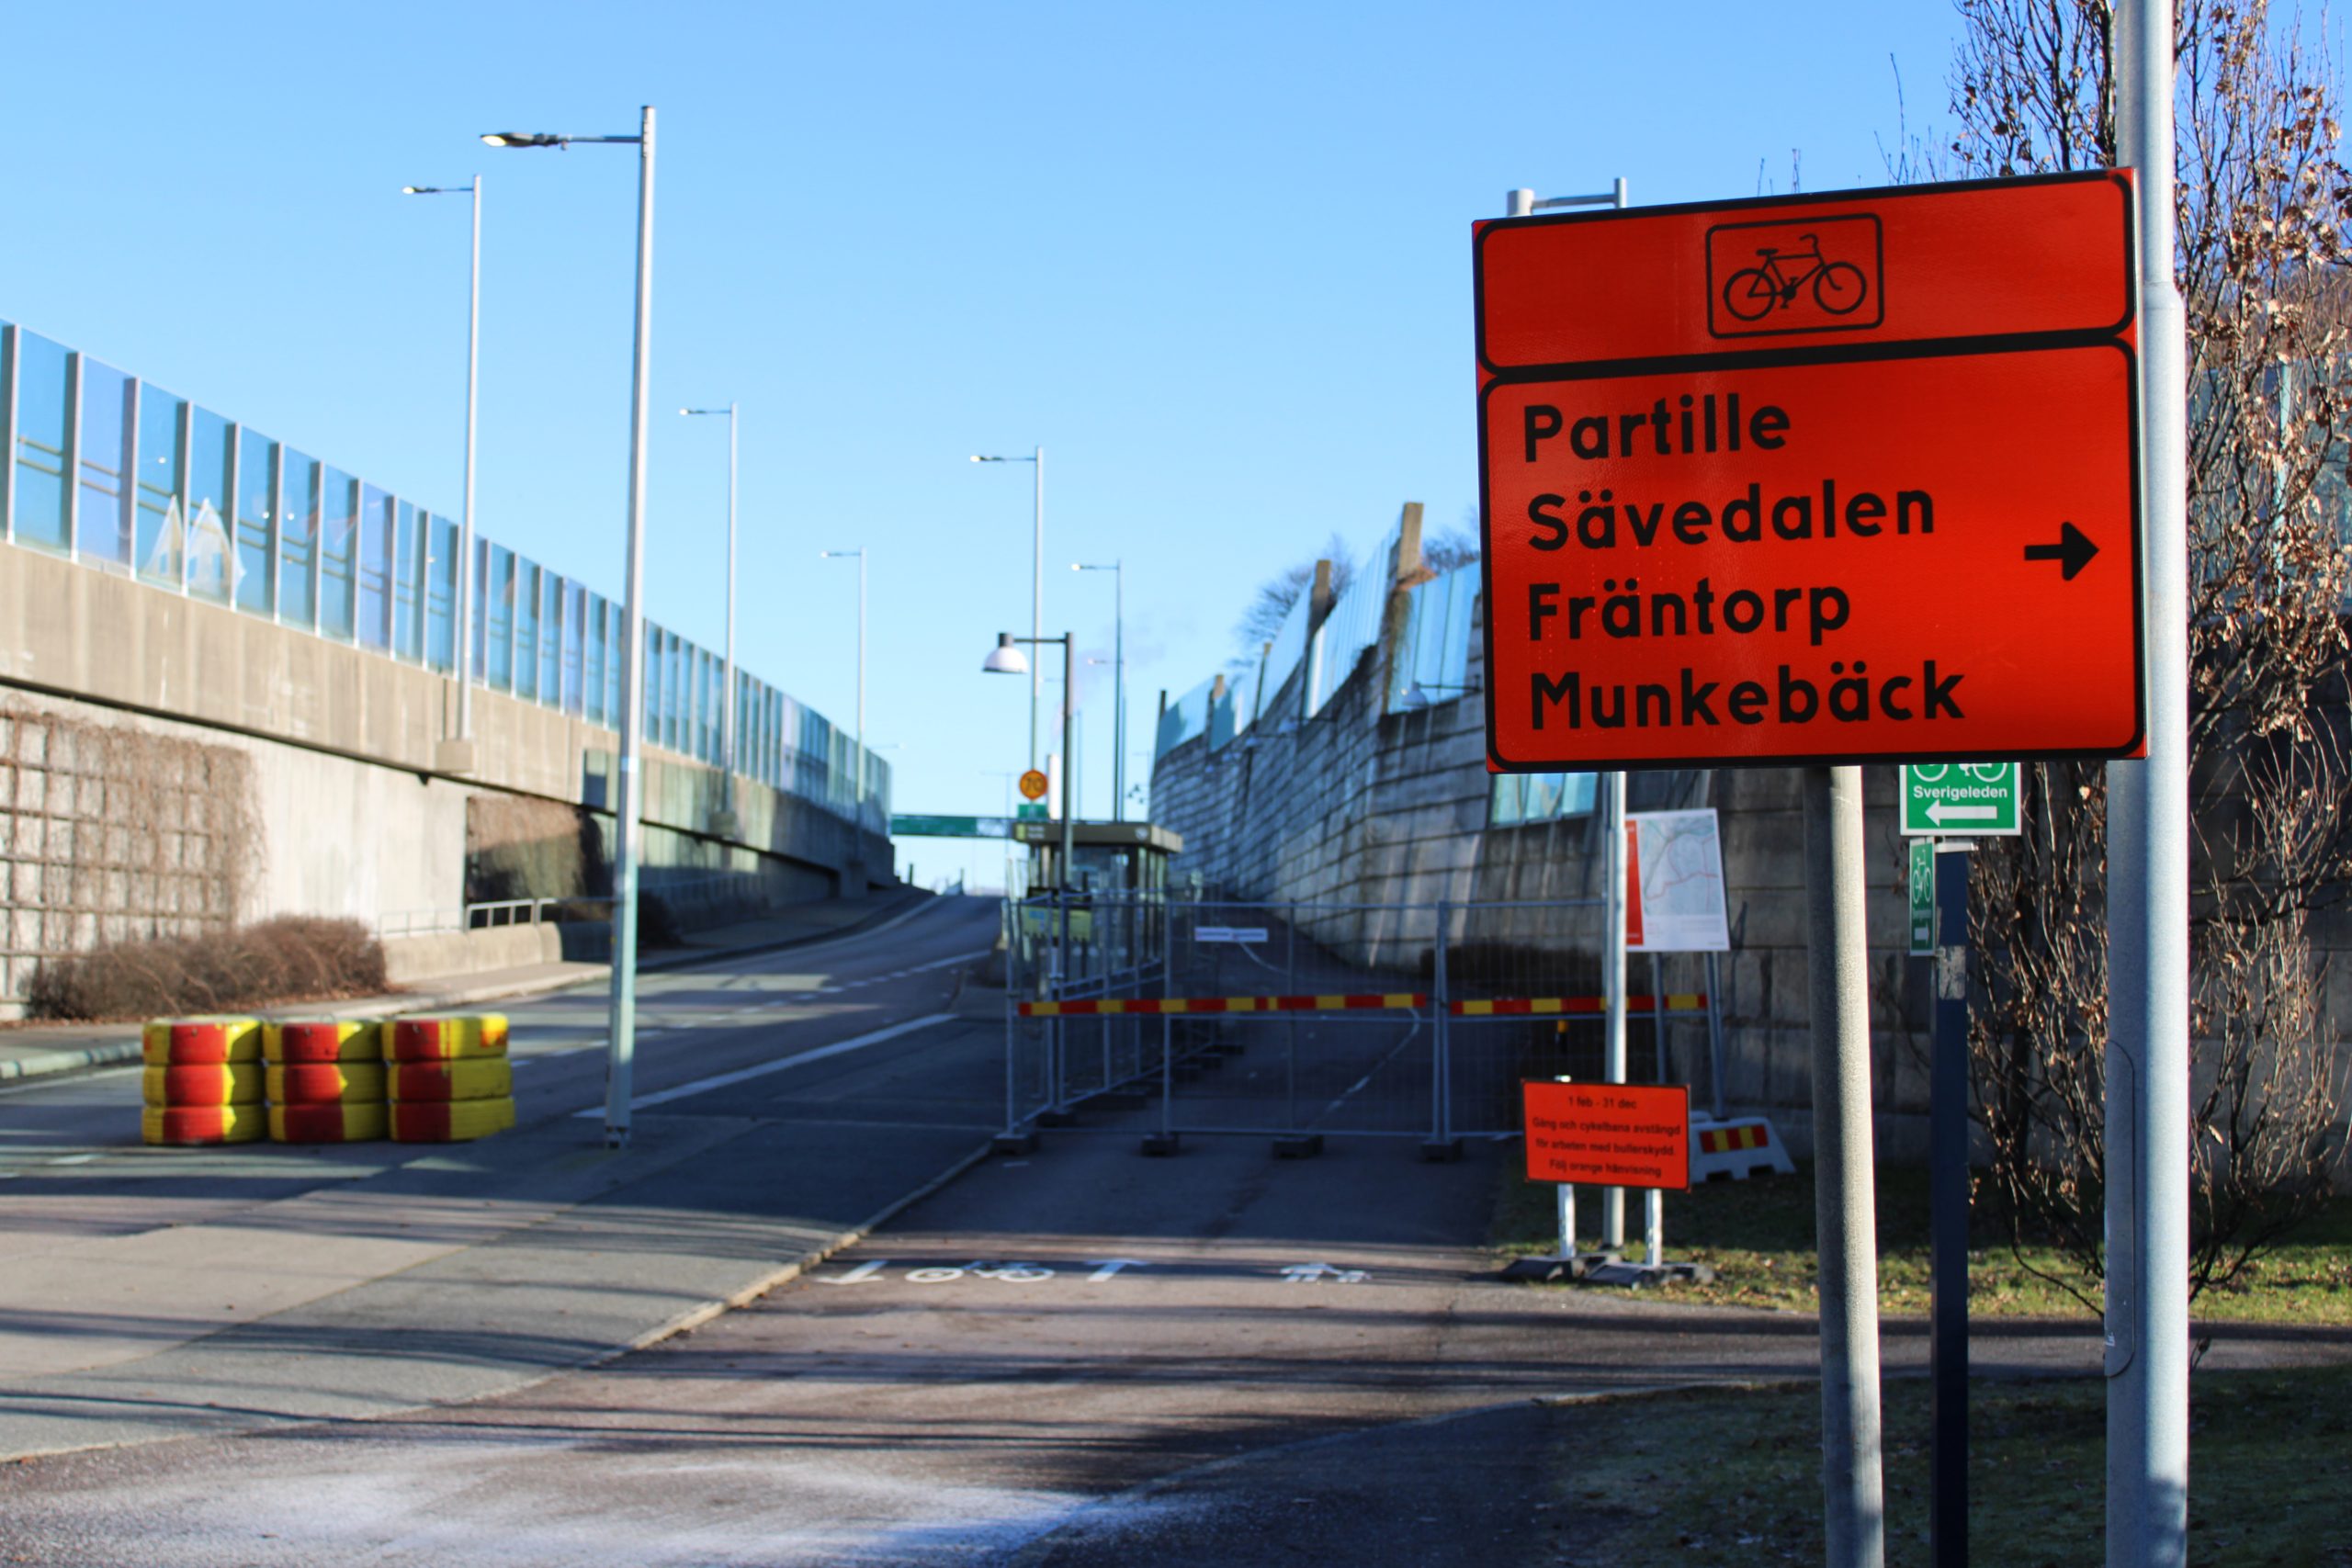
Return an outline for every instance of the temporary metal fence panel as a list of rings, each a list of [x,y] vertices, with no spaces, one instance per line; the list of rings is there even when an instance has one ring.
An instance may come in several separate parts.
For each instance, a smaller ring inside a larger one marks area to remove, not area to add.
[[[1379,1134],[1434,1139],[1513,1135],[1521,1129],[1518,1087],[1527,1077],[1600,1078],[1606,1019],[1600,976],[1601,908],[1598,900],[1466,904],[1267,903],[1046,897],[1008,906],[1009,1005],[1006,1070],[1007,1130],[1068,1122],[1079,1110],[1143,1113],[1117,1126],[1174,1134]],[[1715,1087],[1705,963],[1695,955],[1634,956],[1628,1051],[1633,1080]]]

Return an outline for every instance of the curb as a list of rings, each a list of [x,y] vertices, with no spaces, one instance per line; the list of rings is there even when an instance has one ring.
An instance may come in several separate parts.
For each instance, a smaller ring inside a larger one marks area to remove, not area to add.
[[[136,1039],[74,1050],[55,1051],[0,1061],[0,1083],[55,1075],[96,1066],[140,1061],[142,1046]]]
[[[327,1008],[356,1017],[379,1020],[417,1012],[450,1010],[481,1002],[542,995],[608,979],[610,964],[582,965],[577,974],[515,984],[497,984],[356,999],[348,1003],[325,1002],[255,1010],[252,1015],[266,1018],[312,1013]],[[835,930],[741,947],[673,951],[676,953],[649,964],[640,957],[639,972],[660,972],[752,956],[867,933],[911,916],[927,906],[928,899],[910,899]],[[135,1039],[0,1060],[0,1084],[138,1061],[141,1056],[141,1043]]]

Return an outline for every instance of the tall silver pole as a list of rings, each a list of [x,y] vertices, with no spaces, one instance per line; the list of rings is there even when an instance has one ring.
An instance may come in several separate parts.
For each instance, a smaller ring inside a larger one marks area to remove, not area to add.
[[[1808,767],[1802,771],[1809,951],[1809,1001],[1812,1022],[1826,1542],[1828,1568],[1882,1568],[1884,1562],[1872,1147],[1864,905],[1866,860],[1860,768]]]
[[[458,739],[466,739],[471,737],[471,623],[472,570],[476,487],[480,298],[481,176],[477,174],[471,180],[471,222],[466,447],[461,536],[454,576],[453,615],[454,664],[458,682]]]
[[[720,745],[720,764],[723,810],[733,812],[735,757],[736,669],[735,651],[738,515],[738,404],[731,400],[728,406],[729,440],[724,665]]]
[[[1602,864],[1605,931],[1602,977],[1606,1020],[1604,1077],[1609,1083],[1624,1083],[1627,1076],[1627,1021],[1626,1016],[1628,877],[1625,773],[1612,772],[1602,774],[1600,782],[1605,796],[1602,829],[1605,839]],[[1602,1212],[1604,1249],[1614,1250],[1624,1247],[1624,1190],[1621,1187],[1604,1188]]]
[[[1114,757],[1114,808],[1111,818],[1115,822],[1125,820],[1126,744],[1125,739],[1126,697],[1124,676],[1124,581],[1123,559],[1114,560],[1114,731],[1116,750]]]
[[[1074,885],[1074,799],[1070,787],[1074,737],[1074,634],[1066,632],[1060,639],[1064,648],[1065,681],[1062,723],[1063,787],[1061,802],[1061,866],[1059,885],[1063,891],[1062,912],[1065,973],[1069,935],[1069,905],[1067,893]]]
[[[1606,1077],[1614,1084],[1627,1081],[1627,926],[1629,893],[1626,829],[1627,774],[1620,770],[1605,775],[1609,794],[1606,909],[1607,926],[1605,987],[1606,1027]],[[1605,1189],[1603,1213],[1605,1248],[1615,1249],[1624,1245],[1624,1190],[1621,1188]],[[1628,186],[1624,178],[1616,178],[1611,188],[1611,206],[1621,209],[1628,206]],[[1653,1253],[1645,1259],[1654,1266],[1663,1260]],[[1658,1201],[1654,1193],[1647,1201],[1654,1207]]]
[[[1034,447],[1033,626],[1031,635],[1034,647],[1042,645],[1043,522],[1043,483],[1044,463],[1042,446]],[[1030,721],[1030,768],[1041,767],[1038,749],[1040,713],[1042,695],[1042,660],[1035,660],[1032,666],[1032,697]],[[1065,755],[1062,769],[1066,776],[1070,763]]]
[[[2108,1433],[2107,1562],[2114,1568],[2176,1568],[2187,1561],[2188,1370],[2188,859],[2185,321],[2174,280],[2175,49],[2172,6],[2126,0],[2119,17],[2119,155],[2137,175],[2141,329],[2142,486],[2144,499],[2148,743],[2146,760],[2109,764],[2110,1026],[2105,1074]]]
[[[633,1059],[640,823],[639,767],[642,720],[643,641],[641,580],[643,571],[655,156],[655,108],[647,105],[641,109],[639,197],[624,611],[624,647],[616,813],[616,866],[605,1138],[609,1148],[626,1147],[629,1138]]]
[[[1625,829],[1626,774],[1620,770],[1600,774],[1598,786],[1603,801],[1603,886],[1604,948],[1602,976],[1606,1023],[1604,1077],[1611,1083],[1626,1081],[1626,931],[1628,897]],[[1629,187],[1624,178],[1616,178],[1609,193],[1553,197],[1540,202],[1532,188],[1515,188],[1506,192],[1506,214],[1513,218],[1530,217],[1539,209],[1609,205],[1621,209],[1629,205]],[[1619,1187],[1603,1190],[1602,1240],[1605,1248],[1614,1250],[1624,1246],[1624,1190]]]
[[[860,832],[865,829],[865,804],[867,796],[867,753],[864,739],[864,725],[865,711],[866,608],[866,547],[861,547],[856,552],[858,559],[858,631],[856,703],[856,743],[858,753],[857,785],[857,814]]]

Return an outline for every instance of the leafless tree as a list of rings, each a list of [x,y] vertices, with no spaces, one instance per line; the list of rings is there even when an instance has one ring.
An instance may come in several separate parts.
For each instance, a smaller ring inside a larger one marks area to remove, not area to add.
[[[1316,556],[1286,568],[1261,585],[1236,625],[1235,637],[1245,660],[1255,659],[1265,643],[1275,639],[1298,600],[1312,588],[1318,560],[1329,559],[1332,565],[1332,593],[1342,592],[1355,573],[1352,560],[1341,537],[1335,532]]]
[[[2342,897],[2352,863],[2352,766],[2346,762],[2344,599],[2352,570],[2345,536],[2347,293],[2340,278],[2352,184],[2338,153],[2335,73],[2295,17],[2274,18],[2262,0],[2177,0],[2177,276],[2188,321],[2192,839],[2193,1291],[2225,1282],[2324,1199],[2340,1074],[2311,940],[2310,917]],[[2022,836],[1973,857],[1972,929],[1981,957],[1972,1036],[1978,1117],[1994,1154],[1984,1179],[2017,1244],[2034,1234],[2053,1239],[2071,1265],[2062,1282],[2090,1306],[2102,1271],[2103,1056],[2107,1037],[2105,788],[2099,767],[2060,763],[2030,768]],[[1939,155],[1911,143],[1893,164],[1900,175],[2006,175],[2103,167],[2115,161],[2113,14],[2109,0],[1959,0],[1964,30],[1950,83],[1958,135]]]

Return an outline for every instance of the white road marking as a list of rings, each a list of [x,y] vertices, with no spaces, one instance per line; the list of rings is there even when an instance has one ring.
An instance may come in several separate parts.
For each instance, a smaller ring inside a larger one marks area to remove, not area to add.
[[[848,1285],[867,1280],[887,1267],[888,1259],[877,1259],[864,1262],[842,1275],[820,1278],[817,1282],[829,1285]]]
[[[1094,1270],[1087,1277],[1088,1282],[1100,1282],[1111,1280],[1125,1269],[1146,1267],[1145,1261],[1129,1258],[1114,1258],[1100,1260],[1088,1260]]]
[[[1286,1282],[1293,1284],[1313,1282],[1326,1279],[1339,1284],[1351,1284],[1363,1282],[1370,1277],[1366,1271],[1354,1269],[1340,1269],[1321,1262],[1285,1266],[1281,1271]]]
[[[85,1164],[96,1160],[101,1156],[97,1153],[92,1152],[62,1156],[49,1161],[50,1165],[63,1166]]]
[[[955,1014],[933,1014],[761,1065],[697,1080],[632,1100],[632,1109],[647,1109],[746,1081],[878,1043],[940,1023],[955,1021]],[[574,1113],[575,1119],[601,1118],[606,1111],[601,1104]]]

